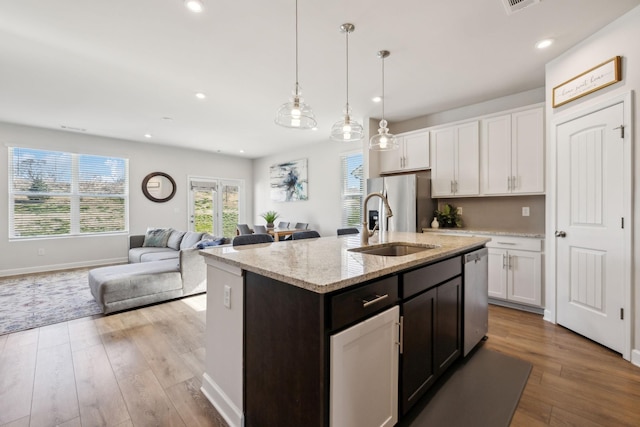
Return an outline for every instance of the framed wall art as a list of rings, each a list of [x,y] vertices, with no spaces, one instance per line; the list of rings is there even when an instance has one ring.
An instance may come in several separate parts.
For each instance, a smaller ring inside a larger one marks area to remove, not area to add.
[[[307,164],[307,159],[302,159],[273,165],[270,168],[270,192],[271,200],[275,201],[284,202],[303,201],[308,200],[308,187]]]
[[[617,82],[621,80],[621,56],[616,56],[553,88],[553,95],[552,106],[555,108],[561,106],[581,97],[587,95]]]

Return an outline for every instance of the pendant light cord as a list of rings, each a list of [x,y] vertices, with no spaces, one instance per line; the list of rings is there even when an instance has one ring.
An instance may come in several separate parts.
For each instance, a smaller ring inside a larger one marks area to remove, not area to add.
[[[346,111],[347,116],[349,113],[349,59],[349,30],[347,30],[346,32],[345,30],[346,36]]]
[[[384,63],[385,59],[383,54],[382,59],[382,120],[384,120],[385,99],[384,80]]]
[[[295,5],[295,39],[295,44],[296,56],[295,54],[296,59],[295,63],[296,77],[296,87],[295,89],[297,97],[299,89],[298,74],[298,0],[296,0]]]

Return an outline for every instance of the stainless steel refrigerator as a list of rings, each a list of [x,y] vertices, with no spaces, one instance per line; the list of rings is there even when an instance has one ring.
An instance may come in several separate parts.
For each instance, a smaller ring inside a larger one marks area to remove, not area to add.
[[[376,221],[380,223],[380,230],[415,232],[422,232],[422,228],[428,228],[433,218],[436,207],[436,201],[431,198],[430,171],[417,173],[367,179],[367,194],[374,192],[382,193],[387,197],[393,214],[392,218],[386,218],[385,210],[379,197],[372,197],[367,204],[366,211],[369,229],[373,229]]]

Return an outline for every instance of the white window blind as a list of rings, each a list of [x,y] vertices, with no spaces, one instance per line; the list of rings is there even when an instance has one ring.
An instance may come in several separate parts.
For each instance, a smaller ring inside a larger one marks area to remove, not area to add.
[[[360,227],[362,223],[362,207],[364,192],[363,156],[361,152],[346,154],[341,157],[342,189],[341,193],[342,197],[342,227]]]
[[[9,147],[9,202],[10,206],[9,225],[10,238],[26,238],[123,232],[128,230],[128,159]]]

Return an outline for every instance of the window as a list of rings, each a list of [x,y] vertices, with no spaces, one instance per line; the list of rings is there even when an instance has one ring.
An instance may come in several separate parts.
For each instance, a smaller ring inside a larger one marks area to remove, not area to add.
[[[241,208],[244,203],[244,182],[239,180],[208,178],[199,178],[191,177],[190,182],[190,203],[191,231],[206,232],[218,236],[233,238],[236,234],[236,227],[241,217]]]
[[[128,159],[10,147],[9,152],[9,234],[11,238],[26,238],[123,232],[128,230]]]
[[[342,227],[359,227],[362,223],[362,206],[364,194],[364,181],[363,156],[361,152],[345,154],[341,157],[342,189],[341,196],[342,194]]]

